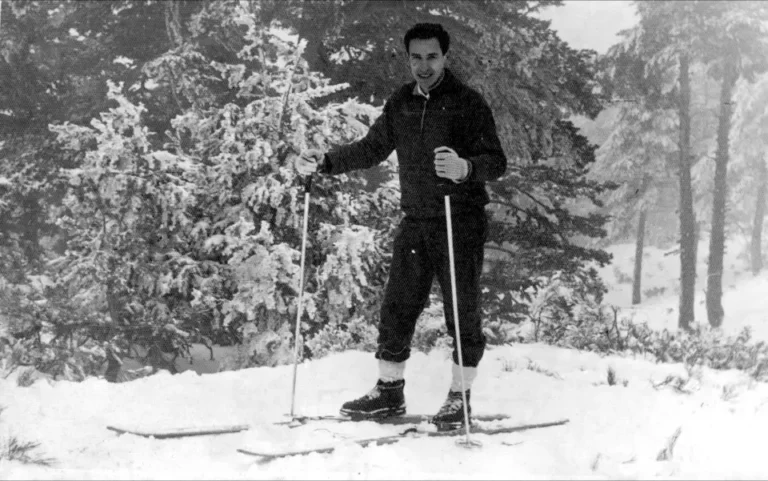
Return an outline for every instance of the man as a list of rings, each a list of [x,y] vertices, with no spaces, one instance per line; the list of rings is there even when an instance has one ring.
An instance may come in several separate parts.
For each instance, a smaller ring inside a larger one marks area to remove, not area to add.
[[[469,412],[469,392],[485,347],[481,323],[479,278],[482,270],[487,227],[485,206],[490,201],[483,183],[498,179],[506,170],[506,159],[498,138],[492,112],[480,94],[463,84],[445,66],[451,38],[441,25],[422,23],[411,28],[403,39],[413,80],[395,91],[385,104],[383,111],[364,138],[326,153],[307,149],[295,162],[296,170],[304,176],[316,172],[333,175],[377,165],[397,150],[402,207],[405,215],[395,235],[392,261],[380,317],[377,357],[379,361],[379,379],[372,392],[342,405],[341,414],[355,417],[385,417],[405,414],[404,370],[417,320],[427,303],[435,275],[443,293],[446,325],[454,345],[451,386],[446,401],[432,421],[440,427],[461,427],[464,421],[461,376],[463,372]],[[459,366],[453,317],[444,196],[450,195],[454,238],[455,266],[463,367]]]

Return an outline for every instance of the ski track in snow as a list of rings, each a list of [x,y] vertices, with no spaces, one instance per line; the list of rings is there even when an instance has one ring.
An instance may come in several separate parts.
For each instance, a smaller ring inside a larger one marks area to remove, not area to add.
[[[688,376],[682,364],[656,364],[647,360],[566,350],[539,344],[525,344],[488,349],[472,393],[474,413],[503,413],[511,416],[509,424],[544,422],[569,417],[568,425],[494,436],[474,435],[484,446],[470,451],[456,445],[456,438],[405,439],[393,445],[365,447],[344,443],[331,454],[310,454],[265,462],[236,452],[237,448],[300,449],[351,439],[398,433],[405,427],[373,424],[317,422],[293,429],[269,424],[286,418],[290,404],[292,365],[199,375],[191,370],[175,376],[164,373],[118,385],[94,378],[81,383],[39,381],[27,388],[16,387],[15,373],[0,382],[0,406],[7,407],[0,417],[0,440],[12,435],[22,440],[40,442],[39,453],[57,460],[51,468],[0,460],[0,479],[542,479],[743,479],[768,478],[761,439],[768,428],[768,384],[752,383],[744,372],[703,370],[701,378],[685,385],[690,393],[678,393],[670,387],[653,388],[669,375]],[[344,352],[298,366],[297,415],[335,414],[341,402],[368,391],[375,381],[376,361],[370,353]],[[643,289],[667,285],[668,291],[634,309],[627,309],[631,286],[613,282],[613,265],[600,270],[612,290],[605,299],[656,328],[675,328],[679,258],[648,248]],[[768,312],[768,277],[733,273],[724,280],[725,331],[737,333],[741,326],[751,324],[756,338],[768,339],[764,312]],[[441,404],[451,380],[449,352],[414,353],[406,370],[406,395],[409,413],[434,413]],[[117,435],[104,427],[108,424],[152,429],[207,425],[250,424],[251,430],[232,434],[161,440],[130,435]],[[614,262],[624,274],[631,274],[633,246],[616,246]],[[669,461],[655,460],[677,428],[682,430]],[[528,369],[529,360],[558,375],[554,377]],[[606,383],[608,367],[614,368],[620,384],[611,386]],[[701,300],[697,298],[697,321],[707,322]],[[725,264],[743,264],[734,254]]]

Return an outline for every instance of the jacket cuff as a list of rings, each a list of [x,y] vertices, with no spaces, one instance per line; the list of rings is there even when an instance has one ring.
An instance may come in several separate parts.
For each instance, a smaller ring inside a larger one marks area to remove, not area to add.
[[[331,164],[330,159],[327,153],[323,155],[323,159],[320,166],[318,167],[317,172],[322,174],[326,174],[330,173],[331,169]]]

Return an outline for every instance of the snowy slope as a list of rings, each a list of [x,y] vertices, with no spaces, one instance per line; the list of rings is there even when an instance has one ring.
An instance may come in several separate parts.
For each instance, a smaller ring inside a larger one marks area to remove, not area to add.
[[[643,295],[642,302],[639,306],[631,306],[632,285],[631,281],[634,265],[634,245],[622,244],[606,249],[614,255],[612,264],[598,270],[609,289],[604,302],[621,307],[622,314],[639,322],[646,322],[654,329],[676,329],[678,319],[680,258],[677,252],[667,255],[670,251],[651,247],[645,249],[643,262],[642,291],[665,289],[661,295]],[[751,274],[745,252],[748,247],[746,242],[730,241],[727,247],[724,260],[723,289],[724,293],[722,301],[725,312],[725,318],[722,329],[725,333],[735,335],[746,325],[752,328],[754,338],[768,341],[768,273],[764,272],[756,277]],[[705,298],[708,252],[708,240],[701,240],[697,252],[698,256],[695,309],[695,319],[698,324],[707,325]]]
[[[759,440],[768,427],[768,385],[751,385],[742,373],[705,371],[700,382],[691,382],[692,394],[681,394],[668,387],[653,389],[670,374],[686,375],[681,365],[657,365],[641,360],[609,358],[539,345],[521,345],[490,350],[472,394],[475,413],[508,413],[516,423],[571,418],[569,425],[492,437],[476,436],[485,446],[471,452],[455,445],[453,439],[408,439],[394,445],[364,448],[348,445],[330,454],[316,454],[262,463],[236,452],[237,447],[309,447],[335,439],[390,433],[402,428],[371,424],[312,424],[295,429],[268,425],[288,412],[291,374],[290,366],[203,375],[188,372],[178,376],[158,375],[123,384],[110,384],[101,380],[50,385],[43,380],[28,388],[16,388],[11,378],[0,382],[4,411],[2,429],[24,439],[40,441],[45,454],[59,460],[53,469],[6,462],[0,465],[1,477],[9,479],[157,479],[174,478],[289,479],[370,478],[385,479],[448,478],[453,479],[595,477],[768,478]],[[300,366],[298,413],[335,413],[340,402],[371,388],[376,364],[370,353],[348,352]],[[406,392],[410,413],[432,413],[439,407],[449,382],[449,361],[445,352],[415,355],[408,367]],[[252,424],[249,431],[229,435],[167,440],[148,439],[130,435],[118,436],[104,427],[108,423],[163,427],[209,424]],[[676,428],[683,427],[671,461],[657,462],[656,457]],[[606,385],[606,372],[610,365],[627,385]],[[527,369],[531,359],[540,369]],[[723,391],[735,397],[723,401]]]
[[[608,357],[539,345],[514,345],[488,350],[473,392],[474,413],[507,413],[515,424],[571,418],[569,425],[496,436],[474,436],[484,447],[469,451],[455,445],[455,439],[408,439],[393,445],[363,448],[348,443],[330,454],[312,454],[263,463],[235,451],[239,447],[306,448],[331,442],[397,432],[403,428],[369,423],[346,424],[314,423],[296,429],[271,425],[289,412],[292,366],[198,375],[191,370],[176,376],[161,374],[118,385],[95,379],[80,383],[38,381],[28,388],[17,388],[14,374],[0,382],[0,441],[11,436],[41,443],[39,453],[57,460],[52,468],[0,460],[0,479],[551,479],[564,478],[625,479],[767,479],[768,471],[761,441],[768,428],[768,385],[751,383],[746,375],[737,371],[717,372],[706,369],[685,384],[683,393],[661,384],[669,375],[689,379],[683,365],[662,365],[639,359]],[[345,352],[299,366],[297,414],[333,414],[344,401],[368,391],[375,381],[376,361],[370,353]],[[406,372],[406,391],[409,413],[435,413],[449,386],[449,354],[442,350],[428,354],[414,353]],[[725,284],[726,329],[736,329],[750,320],[758,332],[766,307],[766,276],[730,275]],[[671,286],[664,295],[651,298],[634,312],[651,320],[653,326],[675,328],[677,296],[674,292],[677,257],[650,250],[644,289],[662,285]],[[251,429],[242,433],[181,439],[157,440],[113,433],[105,428],[108,423],[153,428],[222,424],[249,424]],[[611,302],[629,304],[627,285],[609,282],[615,271],[609,266],[603,274],[614,290],[607,296]],[[625,274],[631,273],[631,246],[616,246],[616,264]],[[655,460],[679,427],[680,433],[669,461]],[[618,385],[606,384],[608,367],[616,371]],[[697,314],[699,321],[707,322],[703,312]]]

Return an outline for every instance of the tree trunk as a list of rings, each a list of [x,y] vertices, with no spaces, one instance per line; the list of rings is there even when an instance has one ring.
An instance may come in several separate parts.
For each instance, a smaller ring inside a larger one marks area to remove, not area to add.
[[[681,284],[680,295],[678,327],[686,330],[690,329],[694,319],[694,307],[696,272],[696,224],[692,193],[690,140],[691,134],[690,103],[690,87],[689,58],[684,53],[680,58],[680,96],[679,101],[680,135],[679,143],[680,151],[680,204],[679,208],[680,226],[680,257],[681,263],[680,280]]]
[[[644,246],[645,228],[647,212],[643,209],[639,215],[636,242],[633,282],[632,305],[641,304],[641,285],[642,263]]]
[[[165,16],[164,16],[166,28],[166,34],[172,46],[177,47],[183,43],[183,38],[182,31],[179,8],[179,5],[177,1],[170,1],[165,4]]]
[[[764,159],[760,159],[758,165],[758,181],[756,205],[753,226],[751,241],[751,268],[753,275],[758,275],[762,269],[763,265],[762,250],[762,233],[766,207],[766,189],[768,189],[768,170]]]
[[[712,214],[706,297],[706,303],[708,320],[711,326],[716,328],[722,325],[724,314],[724,310],[722,306],[722,280],[724,260],[725,240],[725,218],[727,191],[727,172],[729,156],[729,135],[731,123],[732,111],[731,103],[733,90],[738,76],[735,66],[727,62],[721,89],[717,142]]]

